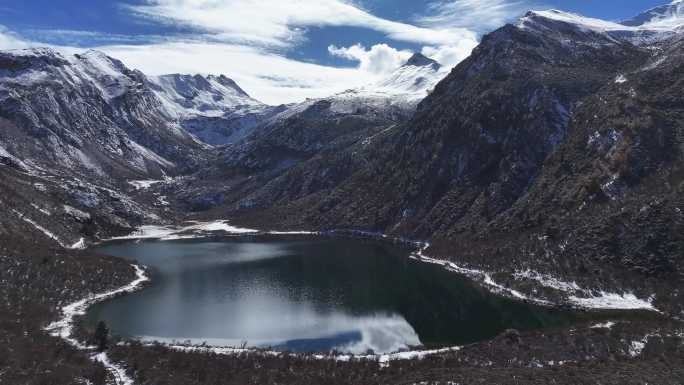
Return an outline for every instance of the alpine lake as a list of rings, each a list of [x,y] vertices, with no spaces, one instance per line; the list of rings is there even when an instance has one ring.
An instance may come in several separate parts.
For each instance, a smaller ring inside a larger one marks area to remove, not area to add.
[[[305,237],[240,236],[219,238],[168,241],[132,240],[111,242],[98,246],[94,251],[131,260],[146,266],[152,279],[151,284],[140,291],[115,298],[92,306],[84,319],[85,325],[92,328],[99,321],[105,321],[114,335],[147,341],[233,347],[242,346],[296,352],[387,353],[416,348],[431,348],[460,345],[491,339],[508,329],[527,330],[567,326],[587,317],[587,312],[540,306],[496,295],[466,277],[447,271],[438,265],[428,264],[409,258],[410,252],[406,247],[378,241],[345,238]]]

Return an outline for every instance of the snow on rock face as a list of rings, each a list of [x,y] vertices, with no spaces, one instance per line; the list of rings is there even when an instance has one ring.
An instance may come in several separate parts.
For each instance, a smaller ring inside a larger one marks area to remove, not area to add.
[[[187,75],[173,74],[150,78],[151,88],[160,101],[169,117],[178,121],[182,127],[203,142],[212,145],[221,145],[235,142],[251,134],[254,128],[277,111],[277,107],[268,106],[252,98],[232,80],[223,75],[217,76]]]
[[[129,71],[122,62],[112,58],[99,51],[90,50],[83,54],[74,55],[70,60],[73,66],[74,71],[82,78],[88,79],[99,86],[99,89],[108,101],[121,96],[130,88],[136,85],[136,80],[125,74]]]
[[[17,167],[23,171],[28,171],[29,167],[22,161],[11,154],[0,144],[0,166],[7,165]]]
[[[305,102],[293,105],[283,112],[275,116],[273,121],[282,120],[304,112],[312,112],[312,108],[321,107],[319,113],[346,114],[364,114],[372,111],[380,113],[393,113],[397,112],[409,113],[413,111],[421,100],[423,100],[436,85],[440,81],[446,76],[447,72],[439,63],[417,52],[403,65],[384,78],[362,87],[345,91],[326,98],[309,100]]]
[[[229,234],[244,234],[257,233],[257,230],[242,228],[229,225],[227,221],[218,220],[211,222],[192,222],[185,226],[170,226],[148,225],[139,227],[136,232],[127,236],[113,238],[110,240],[139,239],[147,239],[170,240],[201,238],[213,232],[223,232]]]
[[[100,52],[92,50],[81,54],[68,55],[47,48],[0,51],[0,116],[7,120],[0,131],[0,141],[4,148],[15,150],[13,155],[36,164],[42,164],[50,169],[61,168],[92,174],[104,175],[104,170],[111,170],[113,162],[119,171],[138,174],[158,173],[160,169],[175,169],[178,160],[184,162],[196,159],[202,146],[170,119],[162,101],[150,89],[150,83],[142,72],[128,69],[123,63]]]
[[[553,10],[537,11],[531,11],[520,20],[518,26],[523,28],[533,26],[538,23],[541,19],[545,19],[557,21],[577,26],[589,30],[600,32],[619,30],[629,30],[630,28],[620,24],[593,18],[585,17],[584,16],[568,12],[552,9]]]
[[[416,53],[408,60],[406,64],[396,70],[386,78],[375,84],[365,88],[376,92],[384,92],[388,94],[414,96],[419,99],[424,98],[427,94],[442,78],[444,74],[440,73],[441,65],[435,61],[424,56],[422,54]]]
[[[653,306],[654,298],[652,297],[646,300],[638,298],[633,294],[629,293],[624,293],[622,294],[601,292],[599,295],[586,298],[586,297],[569,296],[570,302],[583,308],[594,309],[636,310],[642,310],[659,311]]]
[[[684,1],[680,0],[676,0],[669,4],[656,7],[625,21],[621,22],[622,25],[637,27],[658,28],[675,28],[684,25]]]
[[[684,22],[684,1],[675,1],[674,3],[653,9],[632,19],[619,23],[612,22],[557,10],[533,11],[527,13],[517,24],[518,28],[543,32],[572,31],[592,37],[592,42],[596,44],[607,44],[623,42],[628,42],[638,45],[644,45],[666,39],[683,30]]]
[[[252,98],[233,81],[223,75],[217,76],[210,75],[206,77],[199,75],[190,75],[173,74],[149,78],[155,86],[153,89],[157,96],[164,101],[164,105],[172,116],[178,118],[197,115],[202,116],[221,116],[235,109],[251,107],[256,108],[261,108],[264,104]]]

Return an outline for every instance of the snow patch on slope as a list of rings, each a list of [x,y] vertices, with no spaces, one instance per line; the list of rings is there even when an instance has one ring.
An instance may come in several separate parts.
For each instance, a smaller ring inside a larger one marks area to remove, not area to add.
[[[94,295],[88,297],[68,305],[62,308],[62,318],[50,324],[45,328],[52,336],[61,338],[79,350],[94,350],[94,347],[83,344],[73,336],[73,330],[75,318],[85,314],[88,307],[94,304],[124,293],[129,293],[138,290],[143,284],[149,280],[143,269],[137,265],[132,265],[136,273],[136,279],[127,285],[111,291]],[[102,352],[100,353],[92,353],[90,356],[91,360],[102,363],[105,367],[115,378],[118,385],[134,385],[133,379],[128,376],[125,369],[118,365],[110,361],[106,353]]]
[[[91,50],[81,54],[69,57],[73,70],[80,75],[76,78],[83,78],[91,80],[94,85],[95,83],[108,101],[121,96],[126,93],[128,89],[135,85],[132,79],[124,74],[127,70],[125,66],[119,61],[110,57],[99,51]]]
[[[16,210],[12,209],[12,212],[16,214],[20,219],[29,224],[49,238],[53,240],[63,247],[66,248],[65,244],[53,233],[41,226],[37,223],[22,213]]]
[[[79,241],[76,242],[68,248],[75,250],[82,250],[86,248],[85,238],[80,238]]]
[[[111,238],[110,240],[154,239],[161,240],[173,240],[199,238],[209,235],[214,232],[223,232],[229,234],[243,234],[258,233],[258,230],[241,228],[229,225],[228,221],[220,220],[209,222],[189,222],[192,224],[185,226],[171,226],[149,225],[141,226],[133,233],[126,236]]]
[[[645,299],[640,299],[631,293],[621,293],[623,294],[605,292],[601,291],[599,294],[587,297],[570,296],[569,299],[574,304],[584,308],[603,309],[626,310],[645,310],[658,311],[653,305],[654,298]]]
[[[405,351],[385,354],[364,355],[344,354],[316,354],[311,357],[317,360],[329,360],[342,362],[359,361],[357,360],[376,361],[382,367],[388,367],[392,361],[411,360],[420,360],[432,355],[444,354],[459,351],[462,347],[457,346],[438,349]],[[266,350],[260,350],[245,348],[223,347],[192,346],[186,345],[167,345],[170,349],[181,352],[202,353],[207,353],[230,356],[237,355],[250,354],[275,357],[286,356],[290,356],[293,354]]]
[[[384,111],[400,110],[405,111],[410,111],[416,107],[419,102],[427,96],[440,80],[447,76],[447,69],[442,68],[437,62],[420,54],[415,54],[406,64],[400,67],[384,78],[365,86],[344,91],[326,98],[308,100],[302,103],[291,105],[284,111],[271,118],[271,122],[283,120],[305,111],[321,103],[329,103],[328,111],[334,114],[350,114],[363,113],[369,110]]]
[[[627,41],[639,45],[644,45],[663,40],[683,31],[684,23],[684,7],[681,2],[676,2],[669,6],[669,10],[662,13],[643,14],[629,21],[619,23],[588,17],[573,13],[556,10],[531,11],[519,20],[517,24],[517,28],[542,31],[549,30],[548,21],[563,23],[585,33],[594,33],[602,36],[609,42]],[[638,23],[632,20],[639,20]]]
[[[127,182],[137,190],[145,190],[150,188],[154,185],[165,182],[164,180],[132,180]]]
[[[4,165],[3,161],[2,163],[3,158],[8,160],[23,170],[26,171],[30,170],[28,166],[22,161],[8,152],[1,144],[0,146],[0,166]]]
[[[616,23],[594,18],[586,17],[578,14],[552,9],[551,10],[535,11],[530,12],[519,21],[518,26],[521,28],[529,27],[531,24],[535,24],[534,18],[537,17],[558,21],[577,26],[587,31],[603,32],[612,31],[629,31],[636,30],[636,27],[631,27]]]
[[[152,88],[155,93],[163,102],[165,107],[173,117],[180,118],[194,116],[219,117],[238,108],[254,112],[258,112],[263,108],[264,104],[252,98],[246,93],[233,81],[224,76],[211,76],[173,74],[154,77],[149,79],[157,86]]]
[[[590,290],[582,288],[574,282],[570,283],[554,277],[536,272],[528,269],[528,270],[516,272],[513,277],[519,280],[530,279],[545,287],[555,290],[566,295],[569,303],[580,308],[593,309],[632,310],[645,310],[659,312],[653,304],[655,298],[641,299],[637,297],[632,293],[612,293],[601,291],[597,294]],[[423,262],[444,266],[446,270],[465,275],[482,283],[494,292],[518,299],[544,305],[552,305],[551,301],[526,295],[517,290],[498,283],[493,279],[491,274],[485,271],[461,266],[449,261],[427,257],[424,252],[429,248],[429,244],[425,243],[410,257]]]

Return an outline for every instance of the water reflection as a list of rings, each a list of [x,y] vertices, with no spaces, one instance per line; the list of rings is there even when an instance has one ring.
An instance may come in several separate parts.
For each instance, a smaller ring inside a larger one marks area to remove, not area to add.
[[[405,252],[387,245],[350,240],[255,240],[250,238],[220,242],[192,241],[122,243],[106,245],[100,250],[108,254],[134,258],[153,269],[154,284],[143,291],[97,305],[89,311],[88,320],[93,324],[103,318],[117,334],[151,340],[204,342],[219,346],[239,346],[245,341],[248,345],[294,351],[322,351],[335,350],[354,353],[391,352],[422,344],[460,344],[490,337],[509,327],[523,329],[570,322],[569,315],[495,297],[453,274],[447,273],[437,267],[408,260]]]

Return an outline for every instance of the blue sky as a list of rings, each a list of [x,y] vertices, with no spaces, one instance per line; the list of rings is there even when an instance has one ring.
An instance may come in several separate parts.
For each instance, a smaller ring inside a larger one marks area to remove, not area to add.
[[[3,0],[0,6],[0,48],[47,45],[73,50],[96,48],[118,57],[131,66],[152,74],[172,72],[226,73],[258,97],[272,103],[292,101],[308,97],[322,96],[346,86],[371,81],[396,67],[413,51],[422,51],[451,66],[464,58],[483,34],[519,16],[527,9],[557,8],[607,20],[621,20],[668,1],[665,0],[317,0]]]

